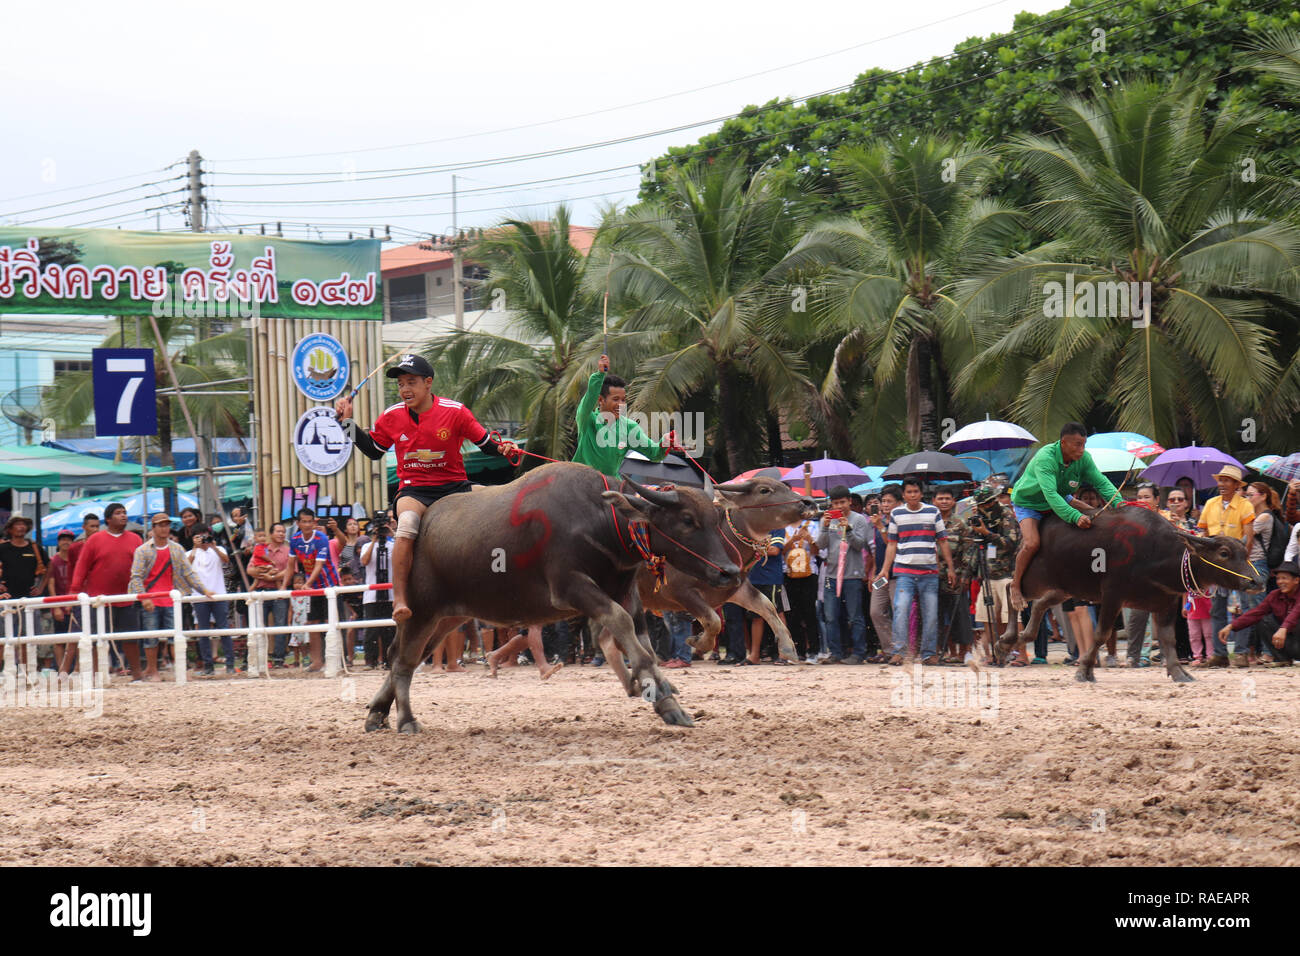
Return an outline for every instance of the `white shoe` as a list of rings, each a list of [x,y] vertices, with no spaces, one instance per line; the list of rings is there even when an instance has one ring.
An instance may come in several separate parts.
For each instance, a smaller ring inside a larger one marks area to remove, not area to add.
[[[1108,668],[1118,667],[1118,658],[1114,655],[1107,655],[1104,666]]]

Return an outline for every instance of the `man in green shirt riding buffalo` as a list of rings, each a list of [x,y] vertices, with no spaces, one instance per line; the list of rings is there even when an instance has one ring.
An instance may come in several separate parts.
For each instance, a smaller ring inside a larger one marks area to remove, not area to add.
[[[1018,611],[1027,605],[1019,589],[1025,570],[1040,546],[1038,525],[1049,509],[1061,519],[1082,529],[1091,528],[1091,519],[1074,507],[1075,496],[1085,484],[1094,487],[1108,505],[1119,496],[1117,490],[1097,468],[1090,454],[1085,449],[1086,427],[1078,422],[1068,422],[1061,428],[1059,442],[1046,445],[1036,453],[1015,485],[1012,495],[1013,508],[1021,530],[1022,540],[1016,560],[1014,577],[1010,590],[1011,603]]]
[[[626,381],[609,373],[609,357],[603,354],[598,361],[598,371],[590,376],[587,389],[576,411],[578,443],[571,460],[591,466],[610,478],[619,478],[622,464],[628,450],[635,449],[654,462],[662,461],[666,453],[676,447],[676,432],[671,430],[659,443],[654,442],[635,421],[624,416],[623,409],[626,403]]]

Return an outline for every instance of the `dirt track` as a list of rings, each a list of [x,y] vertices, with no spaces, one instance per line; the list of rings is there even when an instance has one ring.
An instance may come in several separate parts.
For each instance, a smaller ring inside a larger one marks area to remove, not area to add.
[[[642,700],[625,698],[607,668],[568,666],[546,685],[521,666],[491,682],[477,666],[464,674],[415,676],[412,702],[427,731],[416,737],[361,733],[365,703],[381,679],[376,672],[357,672],[354,685],[299,677],[194,681],[187,685],[116,685],[105,693],[103,717],[88,719],[75,710],[0,709],[0,864],[493,864],[508,863],[1134,864],[1271,865],[1300,861],[1300,740],[1300,668],[1200,672],[1198,683],[1175,688],[1159,669],[1099,669],[1095,687],[1075,684],[1073,669],[1058,665],[998,671],[997,716],[970,708],[896,708],[898,670],[876,666],[727,668],[698,663],[671,676],[696,728],[668,728]]]

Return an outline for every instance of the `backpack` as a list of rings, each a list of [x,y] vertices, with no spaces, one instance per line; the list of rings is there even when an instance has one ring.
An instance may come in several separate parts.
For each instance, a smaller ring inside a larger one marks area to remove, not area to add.
[[[1268,546],[1265,553],[1266,564],[1269,569],[1275,568],[1282,563],[1290,537],[1290,530],[1287,524],[1274,513],[1271,513],[1272,523],[1272,530]]]

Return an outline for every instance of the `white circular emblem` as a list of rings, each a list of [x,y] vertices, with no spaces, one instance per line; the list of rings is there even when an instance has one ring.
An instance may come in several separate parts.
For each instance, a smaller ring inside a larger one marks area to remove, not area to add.
[[[333,474],[340,470],[347,464],[354,444],[337,419],[333,409],[325,406],[319,406],[307,410],[299,419],[294,431],[294,450],[301,464],[311,473],[322,476]]]

